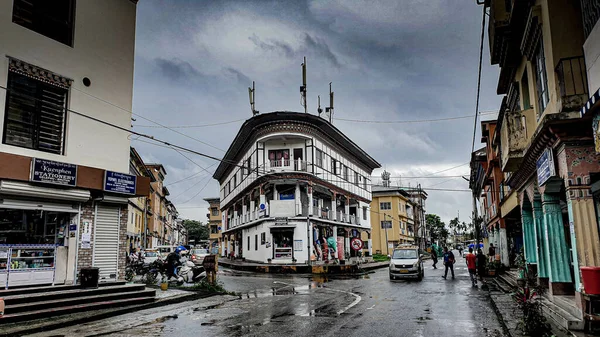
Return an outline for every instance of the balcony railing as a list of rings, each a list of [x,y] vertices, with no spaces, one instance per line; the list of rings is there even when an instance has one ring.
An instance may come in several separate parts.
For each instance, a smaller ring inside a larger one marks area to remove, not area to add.
[[[267,162],[264,166],[264,170],[259,170],[260,173],[278,172],[287,171],[292,171],[307,172],[308,168],[312,163],[298,159],[298,160],[281,159],[279,160],[272,160]]]
[[[559,60],[559,62],[555,70],[556,71],[559,83],[561,98],[560,112],[578,111],[588,99],[588,86],[585,61],[583,56],[577,56],[575,57],[563,58]]]

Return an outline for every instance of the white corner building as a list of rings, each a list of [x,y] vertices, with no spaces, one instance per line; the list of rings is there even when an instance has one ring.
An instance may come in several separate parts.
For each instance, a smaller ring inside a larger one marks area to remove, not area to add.
[[[264,263],[295,263],[304,264],[310,261],[331,259],[348,260],[358,256],[357,252],[368,252],[370,247],[366,241],[362,249],[355,250],[350,247],[351,240],[361,237],[362,231],[370,232],[371,175],[373,170],[382,166],[333,125],[321,117],[305,113],[285,112],[273,112],[254,116],[243,124],[213,176],[220,183],[220,202],[223,228],[221,254],[229,257]],[[334,251],[331,246],[332,239],[336,243]]]

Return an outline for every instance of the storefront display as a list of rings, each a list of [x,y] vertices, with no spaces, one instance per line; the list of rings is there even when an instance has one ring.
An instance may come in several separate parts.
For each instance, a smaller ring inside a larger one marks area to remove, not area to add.
[[[293,231],[286,231],[282,232],[273,232],[274,252],[274,259],[292,259],[293,257],[292,253],[293,249]]]

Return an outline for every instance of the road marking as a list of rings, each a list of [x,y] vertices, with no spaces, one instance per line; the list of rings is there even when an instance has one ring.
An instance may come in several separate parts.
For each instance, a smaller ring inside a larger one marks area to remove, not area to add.
[[[370,310],[374,308],[376,306],[374,305],[366,309],[369,310]]]
[[[347,294],[351,295],[355,297],[355,299],[352,303],[338,311],[335,313],[339,315],[345,312],[359,303],[362,299],[360,295],[350,292],[335,289],[326,287],[322,287],[321,289],[325,289],[328,290]],[[287,286],[291,286],[296,287],[295,285],[283,282],[277,281],[272,282],[275,284],[283,284]]]

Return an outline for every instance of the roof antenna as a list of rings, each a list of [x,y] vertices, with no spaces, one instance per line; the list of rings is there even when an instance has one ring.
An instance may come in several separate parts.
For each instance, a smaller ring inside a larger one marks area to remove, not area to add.
[[[253,117],[254,116],[260,113],[259,112],[258,110],[255,110],[255,83],[253,80],[252,84],[252,88],[248,88],[250,104],[252,113]]]
[[[320,95],[318,95],[318,110],[317,108],[318,115],[320,118],[322,111],[323,113],[323,110],[320,105]]]
[[[330,91],[330,95],[329,93],[330,99],[330,105],[328,108],[327,106],[325,112],[329,112],[329,122],[332,123],[333,116],[334,110],[333,104],[334,102],[334,92],[332,92],[332,82],[329,83]]]
[[[302,78],[303,84],[300,88],[301,98],[301,104],[304,108],[306,114],[307,112],[307,103],[306,96],[307,92],[306,75],[306,57],[304,57],[304,62],[301,64],[302,68]]]

